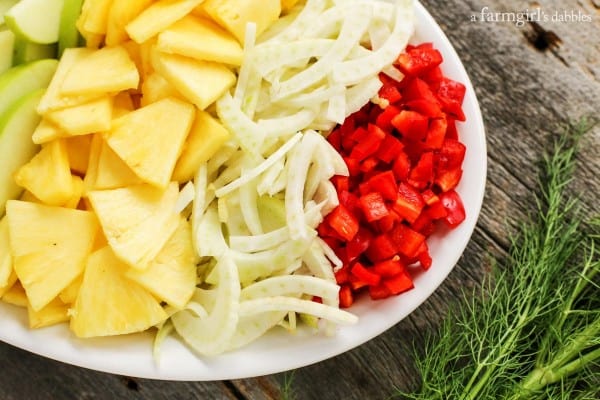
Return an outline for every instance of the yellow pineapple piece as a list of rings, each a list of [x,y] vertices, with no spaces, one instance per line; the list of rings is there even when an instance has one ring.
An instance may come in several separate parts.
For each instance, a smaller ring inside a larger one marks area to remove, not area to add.
[[[145,270],[128,269],[124,275],[141,285],[159,299],[176,308],[182,309],[193,295],[196,285],[196,266],[197,258],[193,247],[190,223],[182,217],[176,230],[156,257]]]
[[[135,109],[131,96],[128,91],[124,91],[119,93],[114,97],[112,117],[116,119],[117,118],[129,113]]]
[[[163,30],[189,13],[204,0],[160,0],[155,2],[138,15],[136,18],[126,25],[125,29],[131,38],[138,43],[142,43],[156,35]]]
[[[24,288],[18,280],[15,280],[14,284],[4,292],[2,296],[2,300],[7,303],[20,307],[27,308],[29,304],[28,301],[27,295]]]
[[[88,165],[86,173],[84,179],[84,196],[86,196],[88,192],[95,189],[96,181],[98,173],[98,164],[102,149],[104,145],[104,141],[101,134],[98,133],[93,135],[90,143],[90,147],[88,161]]]
[[[202,110],[206,108],[220,97],[235,84],[236,78],[235,74],[223,64],[207,61],[198,60],[174,54],[161,53],[157,51],[153,58],[153,65],[156,71],[163,75],[180,93]]]
[[[107,31],[108,16],[113,0],[85,0],[82,6],[81,13],[76,23],[79,30],[84,38],[87,39],[87,34],[105,35]]]
[[[75,305],[70,311],[71,317],[70,327],[77,337],[88,337],[105,336],[125,334],[143,331],[165,320],[168,316],[155,298],[141,286],[123,276],[123,272],[127,267],[113,252],[110,247],[104,247],[89,256],[83,279]]]
[[[98,162],[97,172],[94,187],[96,189],[114,189],[143,183],[140,179],[125,162],[121,159],[119,157],[105,141],[103,141]]]
[[[87,172],[89,161],[89,155],[91,146],[92,136],[91,134],[89,135],[82,135],[70,137],[65,140],[70,167],[73,172],[83,175]]]
[[[68,311],[68,306],[57,297],[44,307],[36,312],[28,303],[28,313],[29,327],[32,329],[36,329],[49,326],[68,321],[69,320]]]
[[[53,123],[49,120],[43,117],[40,122],[34,131],[32,135],[32,141],[37,144],[41,144],[47,142],[63,137],[68,136],[67,133],[63,132],[60,127]]]
[[[184,145],[183,151],[176,164],[172,179],[181,183],[192,180],[199,166],[213,156],[218,150],[230,137],[229,131],[208,113],[204,111],[197,110],[195,121]]]
[[[139,81],[139,76],[136,65],[125,48],[121,46],[105,47],[75,61],[63,79],[60,91],[63,95],[70,96],[103,96],[109,93],[116,93],[120,91],[137,88]]]
[[[126,1],[114,1],[111,5],[109,12],[108,12],[106,37],[105,41],[107,46],[114,46],[125,42],[130,38],[125,29],[125,26],[134,19],[145,9],[152,4],[153,0],[128,0]]]
[[[92,212],[54,207],[14,200],[9,200],[6,205],[11,249],[15,271],[27,294],[28,301],[33,309],[38,311],[44,307],[75,279],[83,270],[85,261],[91,250],[98,228],[97,220]]]
[[[8,221],[5,215],[0,221],[0,289],[8,286],[11,276],[13,272],[13,267],[12,256],[10,251]]]
[[[63,139],[58,139],[43,145],[41,150],[26,164],[17,171],[14,177],[16,183],[30,192],[44,203],[49,205],[62,206],[72,197],[74,189],[70,169],[66,144]]]
[[[255,0],[230,0],[226,1],[220,0],[206,0],[203,4],[203,8],[216,22],[234,35],[240,43],[244,43],[245,30],[248,22],[254,22],[256,25],[256,32],[257,36],[265,30],[274,22],[278,19],[281,12],[281,5],[280,0],[262,0],[259,6]]]
[[[163,52],[177,54],[201,60],[217,62],[238,66],[242,64],[243,50],[240,44],[231,34],[209,19],[203,18],[197,18],[191,15],[188,15],[175,23],[167,29],[159,34],[157,42],[157,49]]]
[[[113,121],[112,129],[105,136],[107,143],[124,162],[145,182],[163,188],[169,184],[176,162],[192,124],[195,112],[194,107],[190,104],[174,98],[166,98],[136,110]]]
[[[156,36],[138,45],[139,48],[140,73],[145,80],[148,76],[154,72],[154,68],[152,64],[152,60],[153,54],[157,51],[155,50],[156,44]]]
[[[174,181],[164,190],[148,185],[139,185],[116,189],[93,191],[88,194],[89,200],[98,217],[100,224],[110,246],[118,257],[131,267],[144,270],[156,256],[177,227],[178,223],[178,216],[175,212],[175,205],[178,195],[178,186]]]
[[[77,277],[63,290],[59,294],[58,298],[65,304],[74,304],[78,295],[80,287],[82,283],[83,279],[83,273]],[[103,247],[107,244],[105,244],[99,248]],[[102,235],[98,235],[99,238]]]
[[[141,105],[145,106],[163,99],[170,97],[177,98],[181,100],[186,100],[163,76],[155,72],[149,75],[144,81],[142,85],[142,92]]]
[[[112,117],[113,104],[113,100],[111,96],[106,95],[99,98],[83,104],[57,110],[53,110],[46,113],[45,116],[49,121],[60,129],[65,134],[71,136],[84,135],[92,133],[105,131],[110,129]]]
[[[72,186],[73,188],[71,196],[65,203],[62,207],[69,208],[73,208],[73,209],[77,208],[80,202],[83,195],[84,189],[84,185],[83,180],[81,177],[74,175],[71,176],[72,182]]]
[[[17,276],[13,268],[11,272],[11,273],[4,286],[0,286],[0,298],[4,298],[2,297],[7,293],[11,291],[15,284],[18,280]],[[23,292],[24,297],[26,297],[24,294],[24,289]]]
[[[87,95],[81,95],[71,96],[65,95],[62,91],[63,82],[74,64],[92,54],[95,50],[84,48],[68,48],[63,52],[55,73],[37,108],[38,113],[43,115],[50,110],[54,110],[85,103],[102,96],[97,94]]]
[[[298,2],[299,4],[299,0],[281,0],[281,5],[282,13],[283,13],[290,11]]]
[[[33,203],[44,204],[43,202],[36,197],[30,192],[26,190],[25,189],[19,198],[19,200],[20,200]]]

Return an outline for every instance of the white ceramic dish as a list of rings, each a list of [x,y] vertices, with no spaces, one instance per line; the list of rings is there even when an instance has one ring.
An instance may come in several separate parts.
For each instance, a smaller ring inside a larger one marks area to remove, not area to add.
[[[457,190],[461,194],[467,213],[467,219],[455,230],[434,235],[429,242],[433,263],[431,269],[416,278],[414,290],[399,296],[376,302],[366,301],[355,304],[350,310],[360,317],[357,325],[339,328],[333,338],[301,332],[293,336],[281,330],[274,330],[251,345],[234,352],[211,358],[199,358],[177,339],[169,337],[162,348],[160,363],[155,363],[152,354],[152,337],[149,333],[119,337],[81,340],[74,337],[65,325],[36,330],[28,330],[26,312],[10,305],[0,304],[0,340],[39,355],[86,368],[130,376],[169,380],[197,380],[201,381],[243,378],[281,372],[315,363],[335,356],[356,347],[380,334],[402,320],[429,297],[451,271],[466,247],[476,224],[484,194],[487,161],[484,126],[475,93],[465,70],[457,54],[439,26],[421,4],[416,2],[417,27],[412,43],[433,42],[444,56],[443,71],[450,77],[466,84],[467,92],[463,107],[468,121],[459,126],[460,137],[467,147],[463,178]]]

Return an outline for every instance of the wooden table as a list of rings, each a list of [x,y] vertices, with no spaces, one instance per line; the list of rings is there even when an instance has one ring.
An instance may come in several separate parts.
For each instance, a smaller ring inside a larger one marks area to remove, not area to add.
[[[39,399],[280,399],[282,385],[293,375],[291,386],[297,400],[360,399],[386,399],[395,387],[410,388],[419,382],[412,361],[412,347],[422,348],[425,335],[435,330],[451,302],[457,298],[463,289],[478,285],[490,265],[490,256],[502,256],[508,248],[508,236],[534,207],[531,194],[536,188],[536,163],[561,124],[584,117],[600,117],[600,0],[542,0],[538,1],[492,0],[422,0],[424,4],[442,27],[460,55],[475,87],[486,125],[489,163],[488,180],[483,208],[473,237],[458,265],[440,288],[414,313],[379,337],[343,355],[295,371],[251,379],[219,382],[166,382],[123,377],[78,368],[43,358],[0,343],[0,399],[34,400]],[[600,178],[600,125],[584,137],[575,184],[587,210],[600,213]],[[536,5],[550,19],[537,24],[498,21],[495,17],[482,19],[482,12],[513,13],[535,10]],[[570,15],[572,22],[564,21]],[[563,21],[551,21],[561,17]]]

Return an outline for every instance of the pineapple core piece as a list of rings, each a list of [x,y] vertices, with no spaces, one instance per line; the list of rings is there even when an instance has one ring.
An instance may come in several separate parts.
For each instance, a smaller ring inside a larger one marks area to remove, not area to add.
[[[191,298],[196,287],[196,257],[192,242],[191,224],[184,218],[180,218],[178,227],[162,249],[146,270],[128,269],[125,276],[140,284],[161,300],[178,309],[182,309]]]
[[[141,13],[145,9],[152,4],[153,0],[129,0],[127,1],[114,1],[112,4],[108,13],[107,28],[105,41],[107,46],[114,46],[125,42],[130,38],[125,29],[125,26]]]
[[[70,326],[75,335],[82,338],[125,334],[143,331],[165,320],[168,316],[155,298],[147,291],[136,283],[126,278],[123,274],[127,267],[113,252],[110,247],[104,247],[89,256],[83,279],[74,308],[70,310],[71,317]]]
[[[90,252],[99,228],[97,220],[92,212],[54,207],[11,199],[7,204],[7,214],[11,249],[15,271],[26,292],[29,303],[34,311],[39,311],[49,303],[79,275],[83,272],[85,261]]]
[[[175,204],[179,193],[177,183],[173,182],[164,190],[148,185],[139,185],[116,189],[92,191],[88,193],[88,198],[99,219],[102,228],[110,246],[118,257],[131,267],[138,269],[146,269],[163,247],[177,227],[179,217],[175,210]]]
[[[164,189],[169,183],[174,168],[192,124],[195,112],[193,105],[174,98],[167,98],[131,112],[113,121],[113,125],[111,129],[105,136],[107,143],[114,151],[143,181]]]

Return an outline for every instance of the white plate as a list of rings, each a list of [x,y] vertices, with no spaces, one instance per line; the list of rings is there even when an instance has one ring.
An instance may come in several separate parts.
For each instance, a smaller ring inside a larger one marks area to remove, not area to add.
[[[359,324],[340,328],[333,337],[301,333],[293,336],[281,330],[275,330],[247,347],[231,353],[211,358],[199,358],[179,341],[169,337],[163,346],[159,365],[152,357],[152,335],[140,334],[118,337],[80,340],[74,337],[65,324],[38,330],[28,330],[26,312],[10,305],[0,304],[0,340],[31,352],[56,360],[96,370],[136,377],[172,380],[197,380],[202,381],[245,378],[281,372],[315,363],[345,352],[377,336],[403,319],[428,298],[449,274],[463,252],[475,227],[483,199],[486,176],[486,146],[484,128],[480,111],[474,91],[461,61],[447,38],[431,16],[420,3],[416,3],[417,28],[412,43],[433,42],[444,56],[443,70],[447,76],[466,84],[467,91],[463,107],[468,121],[459,126],[460,137],[467,148],[462,179],[458,189],[468,214],[466,220],[455,230],[432,236],[429,243],[434,266],[415,279],[415,288],[404,294],[378,302],[366,301],[357,303],[349,310],[359,315]]]

